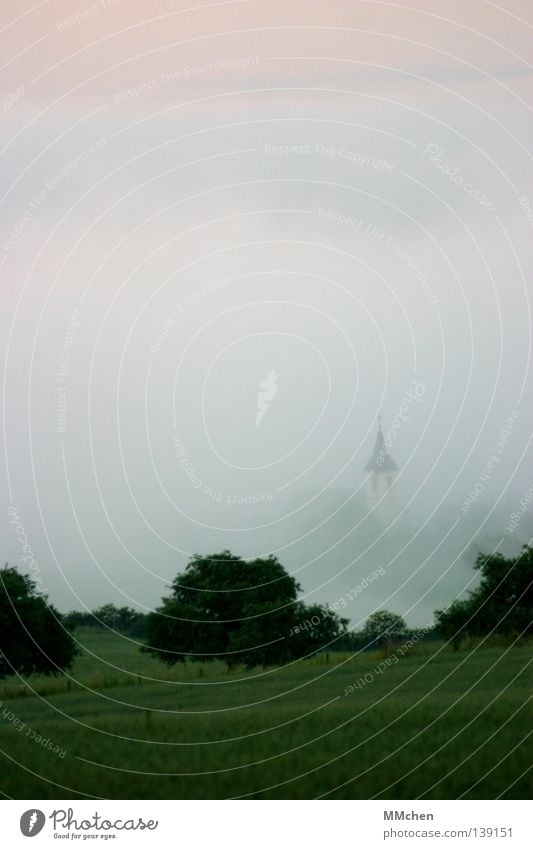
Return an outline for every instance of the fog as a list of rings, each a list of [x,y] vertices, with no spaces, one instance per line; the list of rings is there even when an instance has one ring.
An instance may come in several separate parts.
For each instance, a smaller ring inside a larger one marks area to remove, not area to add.
[[[343,32],[329,31],[320,3],[285,9],[278,2],[206,12],[139,29],[141,5],[103,11],[89,21],[58,28],[69,10],[42,13],[43,52],[19,57],[16,37],[3,95],[25,90],[2,116],[2,300],[0,321],[4,384],[4,423],[2,539],[4,560],[41,576],[41,587],[60,610],[93,608],[108,601],[150,611],[193,554],[230,550],[247,558],[274,553],[302,586],[302,597],[334,604],[380,566],[386,572],[341,610],[356,628],[375,608],[393,609],[413,627],[431,622],[433,612],[472,588],[477,550],[517,553],[531,538],[531,308],[532,228],[531,95],[531,40],[493,7],[473,2],[471,15],[484,14],[484,33],[461,30],[450,53],[441,40],[447,24],[422,15],[415,33],[409,13],[392,12],[386,20],[378,4],[353,3],[345,8]],[[380,417],[398,472],[393,495],[372,503],[365,466],[373,451]],[[205,69],[169,82],[160,76],[200,65]],[[29,550],[23,550],[9,508],[15,509]],[[515,14],[527,13],[528,4],[515,2]]]

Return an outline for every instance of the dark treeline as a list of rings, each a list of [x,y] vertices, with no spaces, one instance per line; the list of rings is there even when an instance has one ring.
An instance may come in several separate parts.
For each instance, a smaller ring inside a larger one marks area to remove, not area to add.
[[[79,651],[71,632],[77,628],[106,629],[138,638],[142,649],[170,666],[178,662],[222,660],[230,667],[239,664],[250,667],[282,664],[311,656],[317,652],[383,650],[440,639],[457,650],[467,640],[485,641],[495,636],[511,644],[532,634],[533,626],[533,548],[526,546],[515,558],[505,558],[499,553],[478,555],[474,568],[479,576],[478,586],[464,598],[452,601],[446,609],[435,612],[435,623],[419,629],[408,629],[401,615],[381,609],[369,615],[361,632],[348,629],[349,621],[338,616],[328,605],[305,605],[298,597],[301,587],[274,556],[247,561],[227,551],[210,555],[195,555],[182,574],[177,574],[159,608],[147,614],[110,603],[90,612],[72,611],[62,616],[50,603],[31,578],[10,566],[0,570],[0,679],[15,672],[55,674],[69,667]]]
[[[127,606],[118,607],[111,603],[108,603],[95,610],[86,612],[72,611],[64,615],[63,620],[67,626],[74,628],[108,628],[118,632],[141,638],[145,636],[146,624],[146,615]]]

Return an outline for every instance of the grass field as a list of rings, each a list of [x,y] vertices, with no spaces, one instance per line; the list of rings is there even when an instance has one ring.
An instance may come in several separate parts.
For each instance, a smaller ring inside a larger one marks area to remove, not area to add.
[[[321,655],[281,670],[227,671],[224,665],[194,664],[170,670],[141,652],[131,640],[104,632],[79,631],[75,634],[85,648],[69,678],[29,678],[28,684],[13,678],[0,682],[0,747],[3,753],[0,788],[7,797],[35,799],[48,798],[319,798],[525,798],[529,797],[527,732],[530,649],[524,645],[513,648],[479,648],[456,652],[421,645],[377,675],[373,671],[383,659],[377,652],[358,655]],[[367,674],[368,684],[345,695],[346,688]]]

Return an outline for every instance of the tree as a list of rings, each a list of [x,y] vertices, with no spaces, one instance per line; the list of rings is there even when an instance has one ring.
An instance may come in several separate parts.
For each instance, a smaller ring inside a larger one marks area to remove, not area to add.
[[[78,650],[69,630],[62,621],[62,617],[54,607],[48,604],[45,596],[37,591],[35,582],[6,564],[5,568],[0,570],[0,679],[15,672],[25,675],[32,673],[55,674],[69,668]]]
[[[362,632],[367,641],[377,647],[382,647],[390,644],[405,636],[407,632],[407,628],[405,622],[401,616],[386,610],[373,612],[366,621]]]
[[[333,640],[345,629],[346,623],[329,610],[318,606],[308,608],[296,599],[301,588],[274,556],[247,561],[226,550],[219,554],[195,555],[183,574],[178,574],[171,586],[172,593],[155,612],[148,615],[146,621],[147,645],[142,648],[170,665],[190,659],[211,660],[216,658],[223,659],[230,667],[240,662],[250,667],[260,664],[280,664],[316,651],[323,645]],[[301,627],[311,611],[318,620],[310,629]]]
[[[464,637],[468,636],[481,637],[493,632],[510,636],[527,636],[532,633],[533,593],[533,548],[525,545],[518,557],[506,559],[499,552],[488,555],[479,552],[474,567],[481,575],[481,580],[477,588],[469,593],[468,598],[454,601],[446,610],[435,611],[436,628],[440,634],[457,648]]]

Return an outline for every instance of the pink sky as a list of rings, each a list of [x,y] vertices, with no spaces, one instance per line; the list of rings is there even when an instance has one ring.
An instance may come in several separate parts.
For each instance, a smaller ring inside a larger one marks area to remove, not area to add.
[[[373,85],[379,86],[379,65],[431,78],[437,75],[453,88],[462,88],[473,73],[468,64],[487,72],[519,93],[523,91],[527,64],[533,60],[531,7],[527,0],[507,2],[508,13],[489,2],[445,2],[413,2],[408,10],[399,3],[338,1],[334,3],[242,0],[209,4],[186,0],[180,3],[163,0],[148,5],[142,0],[98,0],[94,3],[59,0],[27,6],[27,13],[21,12],[21,3],[8,0],[0,12],[0,27],[6,61],[1,83],[5,94],[23,84],[26,88],[26,104],[43,106],[61,97],[61,107],[77,111],[82,103],[98,103],[102,98],[163,73],[234,57],[260,56],[259,66],[233,72],[232,82],[248,86],[320,84],[373,74],[369,65],[375,65]],[[220,81],[206,74],[182,87],[200,97],[216,89]],[[158,102],[174,99],[177,93],[158,91]],[[334,62],[335,57],[353,60],[350,64]],[[309,57],[275,61],[271,57]],[[402,78],[402,87],[416,84]],[[326,56],[330,61],[312,59]]]

